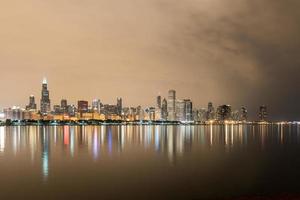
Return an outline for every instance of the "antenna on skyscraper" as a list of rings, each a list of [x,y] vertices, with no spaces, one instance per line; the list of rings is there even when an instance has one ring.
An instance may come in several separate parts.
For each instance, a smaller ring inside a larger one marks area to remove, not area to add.
[[[43,84],[47,84],[47,78],[45,76],[43,79],[43,83],[42,81]]]

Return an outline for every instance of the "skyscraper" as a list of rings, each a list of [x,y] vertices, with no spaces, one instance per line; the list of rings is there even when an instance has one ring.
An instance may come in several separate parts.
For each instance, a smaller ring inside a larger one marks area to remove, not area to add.
[[[190,99],[186,99],[182,100],[177,100],[176,103],[176,120],[179,121],[192,121],[193,119],[192,107],[192,103]]]
[[[163,120],[167,120],[168,113],[167,100],[164,98],[162,102],[161,111],[161,117]]]
[[[179,121],[185,121],[185,102],[182,100],[176,100],[176,120]]]
[[[231,110],[232,110],[230,105],[222,105],[220,106],[219,106],[217,110],[218,120],[222,121],[226,120],[230,120],[231,118],[231,114],[232,114]]]
[[[247,114],[248,116],[248,112],[246,108],[247,107],[242,106],[240,110],[240,111],[239,115],[240,113],[239,120],[242,121],[247,121],[247,116],[248,118]]]
[[[42,84],[41,98],[40,105],[41,113],[44,115],[50,112],[50,101],[48,87],[47,80],[48,79],[44,78]]]
[[[192,101],[189,99],[184,99],[185,107],[185,121],[192,121],[193,119],[193,115],[192,111],[193,111]]]
[[[30,95],[29,99],[29,103],[26,107],[26,110],[36,110],[37,108],[37,106],[35,102],[35,97],[32,95]]]
[[[66,101],[66,99],[62,99],[61,102],[61,110],[63,113],[67,113],[68,109],[67,99]]]
[[[92,110],[95,112],[99,113],[100,115],[101,105],[100,99],[94,99],[92,102]]]
[[[161,109],[161,96],[157,96],[157,108],[160,109]]]
[[[78,101],[78,111],[80,114],[88,112],[88,101],[87,101],[82,100]]]
[[[214,120],[215,118],[215,112],[212,102],[209,102],[208,104],[207,115],[207,119],[210,120]]]
[[[169,90],[168,93],[168,105],[167,103],[168,109],[168,120],[173,121],[175,120],[176,116],[175,106],[176,102],[176,91],[174,90]]]
[[[268,117],[267,112],[267,107],[264,105],[263,105],[259,107],[259,120],[262,121],[266,121],[267,119],[267,115]]]
[[[118,115],[121,115],[122,113],[122,98],[117,98],[117,109]]]

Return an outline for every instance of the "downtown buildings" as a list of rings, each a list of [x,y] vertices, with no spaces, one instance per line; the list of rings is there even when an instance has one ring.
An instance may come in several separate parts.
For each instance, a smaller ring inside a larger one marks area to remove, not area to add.
[[[7,108],[3,110],[3,119],[20,120],[69,120],[73,121],[82,120],[102,120],[137,121],[155,121],[162,122],[203,123],[210,122],[208,123],[227,121],[235,121],[246,122],[248,119],[248,112],[245,106],[241,106],[241,109],[233,110],[231,106],[226,104],[218,106],[215,108],[212,102],[208,103],[207,108],[202,108],[198,109],[194,107],[191,99],[186,98],[182,99],[178,99],[176,95],[176,91],[172,89],[167,92],[167,97],[157,96],[154,102],[154,105],[143,109],[141,106],[133,107],[123,107],[123,98],[116,98],[116,104],[105,104],[97,98],[93,99],[90,104],[88,100],[79,100],[74,104],[69,104],[67,99],[61,99],[60,104],[53,105],[53,109],[51,109],[51,103],[47,80],[44,78],[42,82],[40,105],[39,110],[38,108],[34,96],[30,94],[28,103],[24,109],[15,106],[11,108]],[[267,117],[267,110],[266,106],[261,106],[259,109],[259,117],[260,121],[266,121]]]

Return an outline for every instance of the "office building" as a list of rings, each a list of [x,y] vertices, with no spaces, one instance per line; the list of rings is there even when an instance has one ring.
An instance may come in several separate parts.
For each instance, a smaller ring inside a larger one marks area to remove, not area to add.
[[[162,120],[167,120],[168,114],[167,100],[164,98],[161,105],[161,116]]]
[[[259,120],[262,121],[267,121],[268,114],[267,113],[267,107],[264,105],[263,105],[259,107]]]
[[[101,109],[101,103],[100,99],[94,99],[92,102],[92,108],[93,112],[99,113],[100,115]]]
[[[62,113],[67,113],[68,109],[67,99],[66,101],[66,99],[62,99],[61,101],[61,105],[60,105]]]
[[[48,79],[44,78],[42,84],[41,98],[40,105],[40,110],[42,115],[45,115],[49,113],[51,109],[50,108],[50,100],[48,86],[47,80]]]
[[[88,111],[88,101],[83,100],[79,100],[81,101],[78,101],[78,105],[77,109],[78,107],[78,111],[81,115],[83,113],[87,113]]]
[[[174,90],[169,90],[168,93],[168,101],[167,105],[168,111],[168,119],[169,121],[173,121],[176,120],[176,107],[175,109],[176,101],[176,91]]]
[[[37,106],[35,102],[35,97],[32,95],[30,95],[29,99],[29,103],[26,107],[26,110],[36,110],[37,108]]]
[[[221,121],[227,120],[231,120],[231,114],[232,114],[231,110],[231,106],[229,105],[222,105],[218,107],[217,112],[217,119]]]
[[[117,114],[120,115],[122,114],[122,98],[117,98]]]

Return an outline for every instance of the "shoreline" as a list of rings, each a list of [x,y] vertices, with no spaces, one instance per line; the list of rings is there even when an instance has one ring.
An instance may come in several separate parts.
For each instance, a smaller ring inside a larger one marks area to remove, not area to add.
[[[92,126],[115,125],[152,125],[156,126],[157,125],[168,126],[173,125],[178,126],[182,126],[213,125],[275,125],[296,124],[300,125],[300,122],[287,122],[289,121],[283,122],[259,122],[253,121],[255,122],[245,121],[244,122],[238,121],[216,121],[198,122],[190,121],[192,122],[170,121],[133,121],[111,120],[104,120],[106,121],[98,120],[84,120],[72,121],[66,120],[62,121],[56,120],[8,120],[0,122],[0,126]]]

